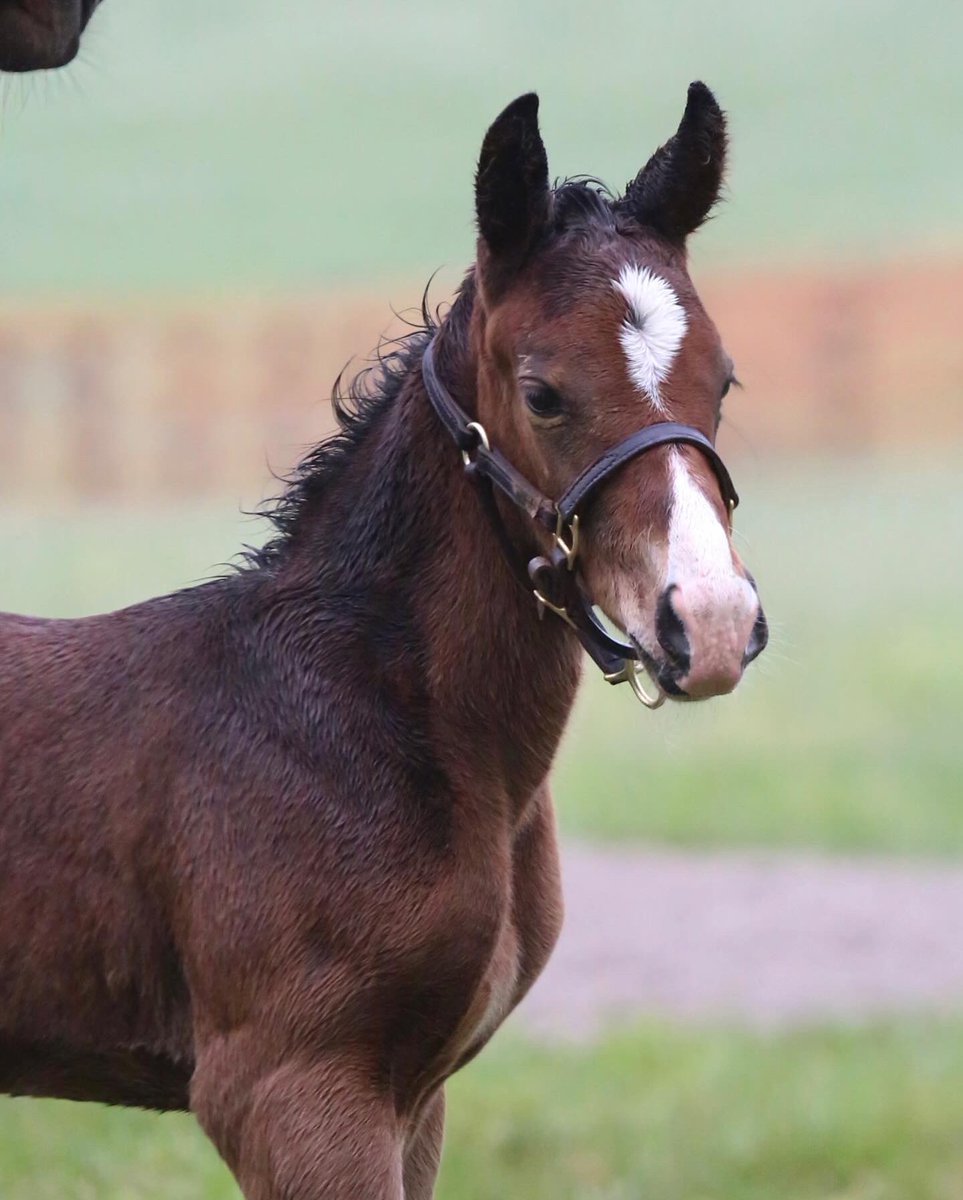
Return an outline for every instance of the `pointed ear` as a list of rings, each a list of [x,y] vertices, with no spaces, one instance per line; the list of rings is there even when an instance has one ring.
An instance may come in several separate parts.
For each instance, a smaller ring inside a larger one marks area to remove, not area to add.
[[[725,117],[711,91],[700,81],[689,85],[686,107],[677,133],[657,151],[628,187],[618,206],[642,224],[654,228],[670,240],[680,244],[703,223],[718,198],[724,175],[727,141]]]
[[[490,286],[503,283],[509,274],[519,268],[547,226],[550,201],[547,155],[538,128],[538,96],[531,92],[513,101],[491,125],[483,141],[476,177],[476,210],[480,242],[480,267]]]

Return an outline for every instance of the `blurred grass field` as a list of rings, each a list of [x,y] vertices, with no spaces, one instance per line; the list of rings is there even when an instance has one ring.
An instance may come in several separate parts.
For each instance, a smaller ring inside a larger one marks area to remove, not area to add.
[[[961,1200],[963,1196],[963,1031],[958,1024],[905,1023],[859,1030],[809,1031],[776,1037],[726,1031],[683,1031],[654,1026],[614,1036],[591,1048],[545,1050],[503,1037],[449,1086],[448,1132],[438,1200],[640,1200]],[[3,1200],[235,1200],[239,1195],[229,1175],[190,1118],[108,1110],[99,1106],[0,1100],[0,1184]]]
[[[963,7],[946,0],[912,8],[895,0],[774,6],[761,0],[565,7],[539,0],[468,5],[422,0],[399,7],[380,0],[341,5],[295,0],[277,6],[246,0],[123,0],[104,4],[93,20],[78,64],[67,74],[3,82],[0,136],[0,294],[270,291],[347,282],[424,278],[441,263],[460,271],[472,251],[472,172],[484,130],[502,106],[522,91],[539,89],[552,170],[560,175],[589,171],[620,187],[677,125],[690,79],[702,77],[717,91],[732,120],[732,167],[725,215],[698,236],[698,262],[900,257],[963,245],[959,216],[963,158],[955,152],[963,87],[957,52],[963,41]]]
[[[611,689],[590,671],[554,779],[564,831],[599,839],[644,839],[693,844],[816,846],[834,850],[945,854],[963,851],[963,747],[956,728],[963,703],[963,640],[959,628],[963,557],[958,551],[963,505],[957,465],[948,454],[944,460],[846,459],[741,465],[737,472],[743,503],[737,514],[738,543],[760,586],[772,627],[771,645],[733,696],[696,706],[668,705],[653,715],[640,708],[625,689]],[[225,504],[217,508],[150,511],[81,510],[73,516],[0,513],[1,607],[51,615],[76,615],[114,607],[206,577],[263,531]]]

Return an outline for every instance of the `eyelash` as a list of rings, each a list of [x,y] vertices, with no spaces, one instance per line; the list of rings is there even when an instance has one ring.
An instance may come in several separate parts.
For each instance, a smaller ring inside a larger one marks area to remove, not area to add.
[[[723,386],[717,408],[716,419],[715,423],[717,432],[721,423],[723,412],[723,402],[733,386],[740,388],[743,386],[735,375],[731,375],[725,382]]]
[[[560,415],[564,408],[564,403],[560,394],[547,385],[536,385],[525,391],[525,403],[531,413],[537,417],[545,419]]]

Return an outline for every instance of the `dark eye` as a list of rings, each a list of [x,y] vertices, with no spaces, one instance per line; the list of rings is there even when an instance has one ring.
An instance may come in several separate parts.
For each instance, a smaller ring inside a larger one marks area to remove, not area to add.
[[[545,384],[532,384],[525,388],[524,395],[525,402],[529,410],[534,416],[544,419],[560,416],[564,410],[564,403],[559,393],[552,388]]]
[[[724,399],[729,393],[732,386],[739,388],[742,386],[738,379],[734,374],[730,374],[723,386],[720,399]]]

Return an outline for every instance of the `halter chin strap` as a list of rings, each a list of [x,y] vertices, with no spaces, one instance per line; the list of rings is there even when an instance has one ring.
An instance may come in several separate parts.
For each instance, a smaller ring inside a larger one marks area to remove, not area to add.
[[[610,683],[629,682],[635,695],[650,708],[658,707],[666,696],[659,683],[656,697],[646,692],[642,680],[646,666],[636,645],[612,636],[601,623],[576,571],[579,547],[579,521],[593,495],[624,464],[650,450],[666,444],[686,444],[698,448],[707,459],[716,476],[730,516],[739,499],[728,471],[711,441],[693,427],[673,422],[661,422],[640,429],[605,452],[577,477],[556,503],[547,497],[490,444],[486,431],[457,404],[438,376],[434,360],[434,338],[425,348],[421,369],[432,408],[462,454],[466,473],[484,488],[479,492],[506,557],[525,587],[532,592],[543,614],[547,609],[572,627],[584,648]],[[492,493],[493,486],[552,535],[554,546],[548,557],[537,555],[524,564],[507,534]]]

